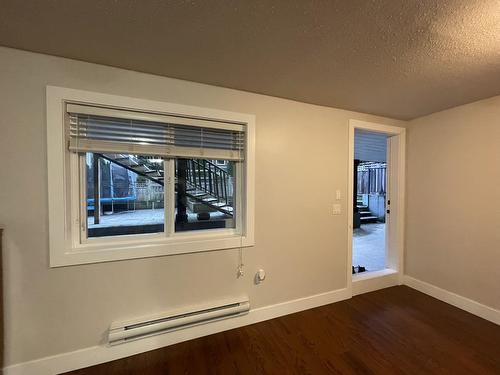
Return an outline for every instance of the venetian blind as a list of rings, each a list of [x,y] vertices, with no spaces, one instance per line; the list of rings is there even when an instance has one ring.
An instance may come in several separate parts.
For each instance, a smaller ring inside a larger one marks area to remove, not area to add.
[[[73,152],[92,152],[155,155],[167,157],[181,157],[211,159],[244,160],[245,132],[246,125],[205,119],[131,111],[75,104],[67,104],[66,109],[68,116],[66,134],[69,141],[69,150]]]

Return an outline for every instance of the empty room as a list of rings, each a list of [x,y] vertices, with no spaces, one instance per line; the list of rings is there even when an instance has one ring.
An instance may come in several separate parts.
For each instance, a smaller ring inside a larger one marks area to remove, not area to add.
[[[500,374],[500,3],[496,0],[264,1],[0,0],[0,372],[6,375],[231,374]]]

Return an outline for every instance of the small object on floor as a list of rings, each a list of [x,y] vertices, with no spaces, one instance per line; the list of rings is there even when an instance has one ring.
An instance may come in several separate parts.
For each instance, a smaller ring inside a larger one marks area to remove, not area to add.
[[[366,272],[366,268],[363,266],[359,266],[358,264],[357,271],[358,273],[362,272]]]
[[[355,274],[356,273],[355,268],[356,267],[352,266],[352,274]]]
[[[210,218],[210,213],[206,212],[202,212],[197,214],[197,219],[200,220],[209,220]]]

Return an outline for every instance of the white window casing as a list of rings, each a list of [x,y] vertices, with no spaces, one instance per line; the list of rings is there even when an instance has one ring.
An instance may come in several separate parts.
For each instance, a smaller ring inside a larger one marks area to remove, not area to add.
[[[50,267],[215,250],[254,246],[255,116],[251,115],[91,92],[57,87],[47,86],[47,131]],[[176,233],[173,228],[173,216],[165,220],[165,233],[143,234],[127,236],[105,237],[88,241],[82,237],[86,223],[86,199],[82,199],[86,184],[80,173],[84,164],[83,152],[119,152],[133,154],[157,155],[165,157],[165,215],[173,213],[175,184],[173,176],[173,161],[174,157],[232,160],[237,162],[236,179],[238,186],[236,197],[236,228],[214,229]]]

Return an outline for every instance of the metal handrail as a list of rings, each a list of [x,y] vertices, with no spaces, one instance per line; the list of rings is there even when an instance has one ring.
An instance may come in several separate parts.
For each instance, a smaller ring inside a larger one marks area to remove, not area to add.
[[[187,181],[191,186],[216,198],[220,202],[224,202],[227,206],[229,203],[229,196],[228,192],[229,176],[228,172],[209,161],[204,159],[188,159]]]

